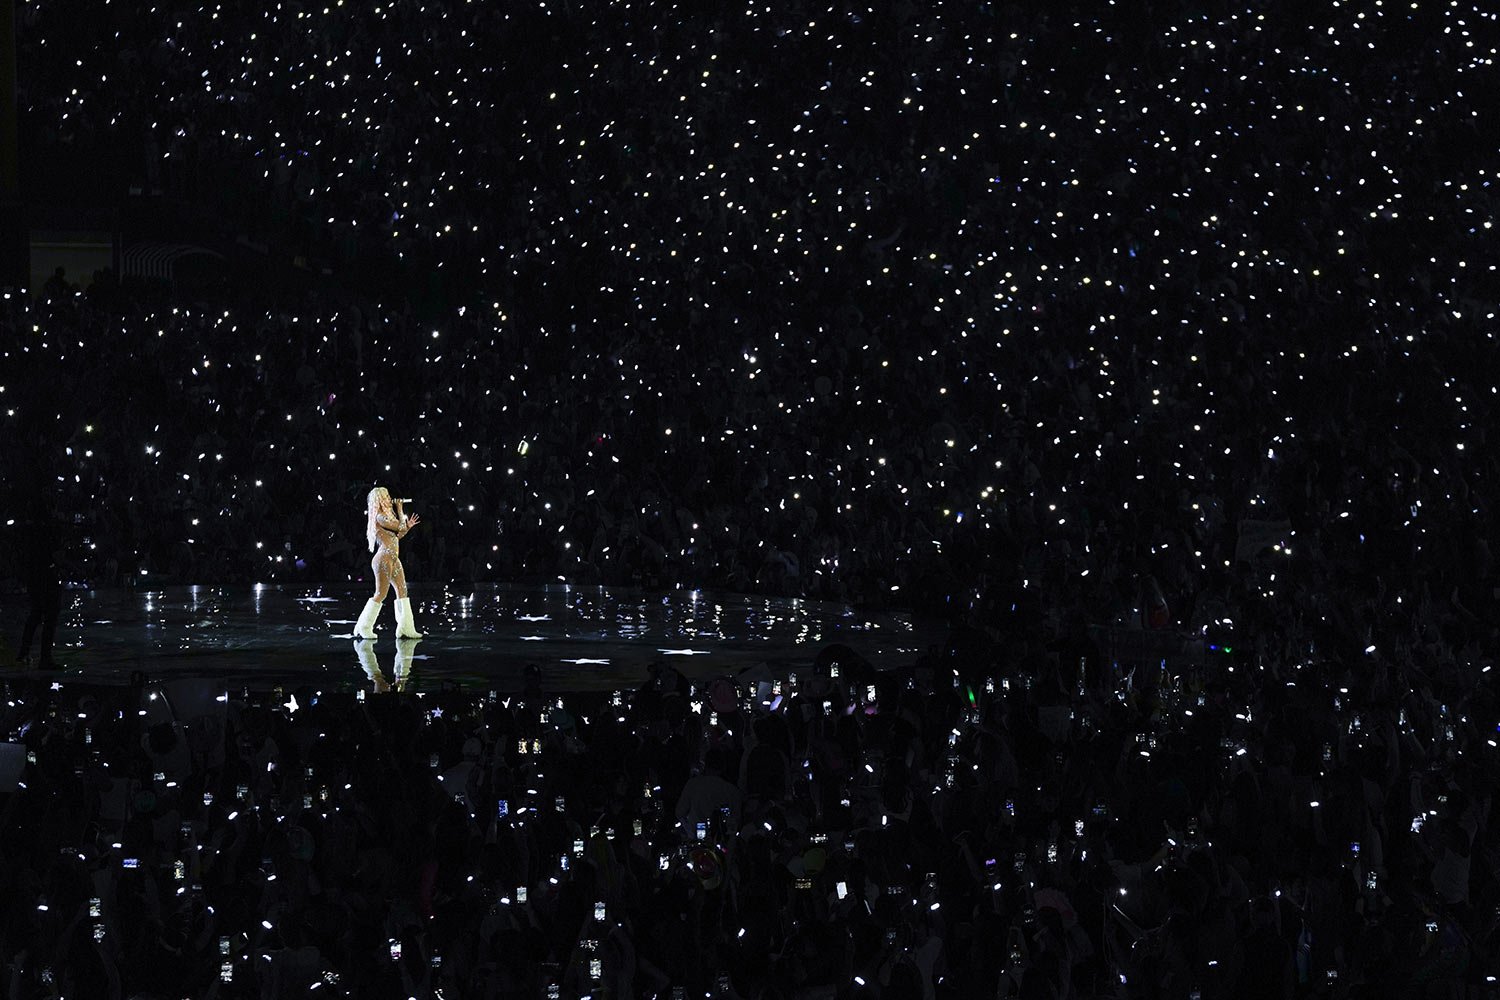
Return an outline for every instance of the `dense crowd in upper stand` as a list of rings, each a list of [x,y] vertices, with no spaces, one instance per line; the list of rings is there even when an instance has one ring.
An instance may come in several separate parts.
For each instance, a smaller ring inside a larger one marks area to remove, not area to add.
[[[1337,569],[1371,592],[1410,585],[1418,566],[1440,566],[1436,597],[1490,570],[1489,553],[1468,544],[1490,520],[1494,265],[1479,251],[1492,223],[1494,160],[1473,81],[1494,53],[1475,40],[1492,15],[1459,3],[1309,11],[1249,7],[1207,15],[1112,5],[1038,12],[985,4],[861,11],[794,4],[701,15],[649,5],[526,8],[399,2],[375,7],[107,8],[85,24],[60,4],[27,4],[22,25],[26,128],[52,149],[118,150],[130,136],[151,135],[151,168],[261,219],[292,210],[303,240],[361,233],[345,269],[415,291],[398,305],[363,300],[160,304],[54,295],[10,310],[30,346],[5,379],[7,433],[35,439],[42,477],[63,476],[65,509],[89,512],[93,579],[330,579],[361,572],[358,501],[372,478],[407,484],[432,526],[411,552],[415,578],[549,577],[710,585],[905,601],[1039,589],[1050,605],[1115,603],[1120,577],[1153,572],[1178,610],[1221,588],[1239,522],[1290,520],[1298,536],[1280,577]],[[1243,586],[1251,594],[1286,593],[1265,578]]]
[[[1290,519],[1300,535],[1281,576],[1351,569],[1357,586],[1406,586],[1422,566],[1463,579],[1490,572],[1484,485],[1495,475],[1484,432],[1494,396],[1493,264],[1466,259],[1491,226],[1490,165],[1448,154],[1473,148],[1482,108],[1461,94],[1477,57],[1462,9],[1452,6],[1303,24],[1243,10],[1224,20],[1120,17],[1117,25],[999,12],[914,13],[900,26],[842,16],[816,31],[759,11],[699,32],[568,20],[562,38],[614,54],[589,74],[528,65],[529,88],[568,78],[578,93],[501,86],[507,103],[459,102],[457,122],[416,120],[413,101],[382,103],[398,124],[330,132],[374,158],[391,132],[402,151],[439,147],[460,169],[464,135],[505,135],[504,197],[473,198],[472,172],[447,174],[467,196],[460,230],[498,231],[493,251],[476,234],[451,253],[434,231],[460,216],[436,194],[430,160],[339,178],[328,155],[309,150],[298,169],[320,167],[332,205],[380,182],[408,192],[407,223],[361,219],[404,254],[451,267],[487,258],[469,303],[421,323],[408,308],[342,303],[141,306],[52,295],[38,304],[9,303],[31,349],[7,367],[7,417],[65,484],[64,507],[89,512],[96,577],[291,579],[359,573],[358,500],[372,477],[408,483],[435,525],[414,577],[535,576],[732,586],[906,601],[1023,583],[1054,606],[1113,599],[1121,575],[1152,570],[1179,608],[1220,587],[1239,521]],[[71,93],[106,50],[83,45],[29,112],[124,129],[142,99],[181,147],[266,160],[265,133],[317,124],[341,100],[359,112],[396,85],[485,67],[431,55],[452,38],[347,63],[274,88],[270,65],[340,35],[415,37],[409,23],[336,12],[308,32],[289,9],[255,11],[255,32],[204,7],[149,59],[124,54],[109,87]],[[60,8],[30,6],[30,52],[58,44]],[[510,20],[428,7],[430,24],[471,22],[508,38]],[[131,11],[125,24],[69,22],[76,33],[150,33],[154,18]],[[585,123],[628,93],[631,136]],[[798,75],[822,64],[792,47],[840,52],[825,90]],[[204,101],[240,129],[214,139]],[[1251,594],[1283,593],[1269,579],[1235,582]],[[785,70],[738,64],[752,51]],[[807,115],[786,103],[803,87]]]
[[[36,435],[43,477],[64,476],[66,508],[91,512],[96,577],[333,579],[358,570],[358,498],[373,477],[407,483],[433,528],[412,554],[416,577],[537,576],[754,587],[869,600],[901,587],[973,600],[974,590],[1040,588],[1055,606],[1111,598],[1121,574],[1153,572],[1179,608],[1219,585],[1239,521],[1289,519],[1299,536],[1281,577],[1337,565],[1370,587],[1404,585],[1424,563],[1469,580],[1490,561],[1467,543],[1488,523],[1486,424],[1497,391],[1490,233],[1495,163],[1473,82],[1492,56],[1474,29],[1495,16],[1459,3],[1316,11],[1226,7],[1215,16],[1111,5],[1031,11],[988,4],[862,10],[794,4],[701,15],[653,5],[494,7],[401,1],[379,7],[107,8],[85,24],[60,4],[27,4],[22,25],[26,126],[53,149],[119,150],[129,136],[150,135],[150,169],[261,219],[291,210],[304,240],[360,235],[347,267],[416,291],[400,306],[359,301],[166,305],[56,295],[11,310],[31,345],[6,381],[7,434]]]
[[[579,695],[465,692],[366,696],[364,691],[227,692],[214,680],[132,688],[12,682],[0,720],[17,756],[0,796],[0,941],[10,997],[403,997],[964,998],[1493,997],[1500,952],[1500,861],[1491,838],[1497,706],[1478,669],[1373,658],[1358,674],[1321,661],[1222,661],[1210,672],[1112,668],[1092,652],[1033,640],[959,654],[934,650],[912,669],[875,674],[849,650],[830,646],[802,676],[721,678],[695,687],[661,664],[638,691]]]

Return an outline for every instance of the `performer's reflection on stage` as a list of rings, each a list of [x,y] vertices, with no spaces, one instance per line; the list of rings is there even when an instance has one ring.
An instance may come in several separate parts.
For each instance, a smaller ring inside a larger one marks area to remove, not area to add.
[[[411,675],[414,651],[421,638],[398,638],[396,644],[397,648],[395,662],[395,677],[393,686],[396,691],[404,690]]]
[[[353,643],[360,666],[372,683],[374,692],[378,694],[393,690],[404,691],[410,678],[414,650],[421,639],[397,639],[393,679],[389,681],[381,669],[375,653],[375,642],[356,639]]]

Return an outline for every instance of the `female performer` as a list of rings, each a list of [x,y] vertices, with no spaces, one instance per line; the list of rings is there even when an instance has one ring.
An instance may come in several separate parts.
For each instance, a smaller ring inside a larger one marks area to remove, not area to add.
[[[403,500],[392,501],[385,487],[375,487],[367,496],[367,539],[370,551],[375,554],[371,564],[375,577],[375,594],[367,602],[356,625],[355,636],[364,639],[375,639],[374,625],[389,589],[393,584],[396,591],[396,621],[398,638],[416,639],[423,638],[415,627],[408,597],[404,569],[399,558],[399,541],[421,521],[418,515],[407,516],[402,509]]]

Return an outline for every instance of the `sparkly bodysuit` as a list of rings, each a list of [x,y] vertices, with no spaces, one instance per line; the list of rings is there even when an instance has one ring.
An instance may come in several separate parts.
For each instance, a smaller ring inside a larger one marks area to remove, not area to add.
[[[383,593],[387,585],[395,585],[399,596],[407,592],[404,571],[399,556],[399,541],[410,530],[407,520],[377,514],[375,519],[376,529],[377,550],[372,560],[372,570],[376,577],[378,592]]]

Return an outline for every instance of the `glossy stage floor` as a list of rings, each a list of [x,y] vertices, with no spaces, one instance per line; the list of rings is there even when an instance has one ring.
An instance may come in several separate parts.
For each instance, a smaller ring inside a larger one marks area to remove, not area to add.
[[[385,603],[375,642],[354,642],[351,629],[368,593],[364,588],[248,586],[66,591],[54,652],[64,679],[123,684],[139,671],[153,680],[209,676],[253,687],[302,684],[400,686],[420,690],[450,685],[520,690],[527,664],[537,664],[547,690],[598,690],[639,685],[651,660],[664,659],[689,677],[710,677],[764,664],[777,676],[812,664],[821,647],[842,642],[880,668],[907,664],[947,634],[946,626],[900,613],[868,613],[835,603],[686,591],[658,593],[558,584],[545,586],[413,587],[414,619],[426,638],[414,643],[396,641],[392,599]],[[19,594],[0,597],[7,643],[15,642],[26,608]]]

